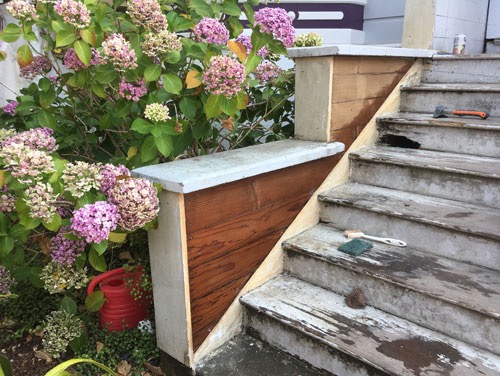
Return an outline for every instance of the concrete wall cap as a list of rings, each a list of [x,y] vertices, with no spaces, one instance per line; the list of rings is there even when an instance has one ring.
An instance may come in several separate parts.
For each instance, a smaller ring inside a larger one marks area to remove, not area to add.
[[[336,45],[332,45],[313,47],[296,47],[287,49],[289,58],[302,58],[311,57],[334,56],[375,56],[398,57],[429,58],[437,54],[437,51],[424,49],[403,48],[393,47],[344,44],[340,44]]]

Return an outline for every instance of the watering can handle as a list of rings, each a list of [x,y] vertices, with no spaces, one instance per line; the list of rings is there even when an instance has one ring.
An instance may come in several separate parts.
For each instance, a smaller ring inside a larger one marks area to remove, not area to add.
[[[88,287],[87,292],[88,295],[92,294],[92,293],[94,289],[97,285],[99,283],[105,279],[112,276],[126,273],[125,269],[123,268],[117,268],[101,274],[93,278]]]

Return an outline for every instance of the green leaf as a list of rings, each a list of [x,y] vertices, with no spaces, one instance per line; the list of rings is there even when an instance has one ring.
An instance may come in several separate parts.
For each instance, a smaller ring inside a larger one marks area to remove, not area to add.
[[[4,30],[0,31],[0,40],[1,40],[8,43],[12,43],[18,40],[21,35],[21,28],[17,25],[13,23],[11,23],[6,26]]]
[[[77,315],[77,305],[75,301],[71,298],[67,296],[66,296],[61,300],[59,309],[73,315]]]
[[[80,31],[80,35],[82,39],[90,45],[93,46],[96,44],[96,39],[95,28],[93,27],[89,27],[89,28],[81,30]]]
[[[153,126],[150,122],[144,119],[140,118],[136,118],[133,122],[130,129],[140,134],[150,134]]]
[[[64,30],[56,34],[56,47],[61,47],[66,46],[72,43],[76,40],[75,32],[73,28],[69,30]]]
[[[179,94],[182,89],[183,84],[181,79],[176,75],[172,74],[165,74],[161,76],[162,78],[163,84],[166,91],[173,94]]]
[[[200,140],[208,137],[211,131],[211,127],[210,122],[206,121],[202,123],[194,125],[192,128],[193,137],[197,140]]]
[[[29,46],[27,45],[21,45],[17,50],[17,59],[18,63],[21,68],[25,67],[30,64],[33,60],[33,55],[31,50]]]
[[[173,32],[185,31],[193,27],[193,22],[190,20],[177,14],[176,12],[168,12],[166,16],[169,26],[170,30],[175,31]]]
[[[62,222],[62,218],[61,217],[57,212],[52,218],[50,222],[48,222],[44,220],[42,222],[43,226],[49,230],[54,232],[58,231],[61,226]]]
[[[76,353],[81,351],[83,347],[87,344],[88,340],[88,337],[86,332],[82,330],[80,336],[79,336],[71,341],[70,342],[69,344],[72,350]],[[67,376],[72,376],[72,374],[68,373]],[[60,376],[64,376],[61,373]]]
[[[232,16],[239,17],[241,13],[241,9],[238,5],[237,1],[231,1],[227,0],[222,4],[222,8],[223,12],[227,14]]]
[[[252,50],[248,56],[247,60],[245,64],[245,70],[247,75],[255,70],[262,59]]]
[[[195,120],[197,110],[201,108],[201,104],[200,103],[197,99],[190,97],[184,97],[180,100],[179,105],[180,109],[183,114],[190,120]]]
[[[181,53],[178,51],[174,51],[170,52],[163,57],[164,62],[168,63],[169,64],[173,64],[177,63],[180,59],[181,57]]]
[[[38,113],[37,118],[39,125],[43,127],[48,127],[52,129],[56,129],[56,122],[54,117],[48,110],[44,109]]]
[[[252,4],[252,2],[250,1],[246,1],[248,2],[244,3],[244,7],[247,18],[251,25],[252,24],[253,25],[255,21],[254,18],[254,11],[253,6],[255,6],[259,4],[259,1],[257,0],[255,1],[253,1],[253,3],[257,2],[257,4]]]
[[[99,311],[102,306],[106,301],[104,297],[104,292],[102,291],[95,291],[88,295],[85,299],[85,305],[88,311],[92,312],[96,312]]]
[[[208,98],[205,106],[206,114],[206,115],[208,119],[217,117],[218,116],[222,113],[221,102],[222,104],[222,96],[220,95],[215,95],[211,94]]]
[[[223,96],[222,97],[220,101],[221,103],[221,108],[224,113],[228,115],[233,116],[235,113],[237,109],[237,97],[235,96],[230,99],[227,98]]]
[[[72,28],[71,24],[58,20],[53,20],[51,23],[52,29],[57,33],[61,32],[62,31],[70,31]]]
[[[172,139],[169,135],[163,135],[159,137],[154,137],[154,141],[157,148],[160,152],[160,153],[166,157],[170,156],[173,150],[173,146]]]
[[[40,106],[46,109],[57,99],[55,91],[51,88],[48,89],[50,90],[40,92],[39,100],[40,102]]]
[[[1,354],[0,355],[0,376],[12,376],[12,368],[8,359],[8,358]]]
[[[147,162],[152,160],[156,157],[158,150],[155,144],[155,140],[154,140],[153,136],[148,136],[144,141],[141,147],[141,161],[143,162]]]
[[[44,77],[43,77],[39,80],[38,85],[42,91],[48,91],[52,86],[52,84],[50,80]]]
[[[81,363],[89,363],[94,365],[98,367],[107,372],[112,376],[118,376],[113,370],[103,364],[100,363],[91,359],[79,358],[75,358],[64,362],[58,365],[47,372],[44,376],[61,376],[64,371],[68,368],[76,364]]]
[[[93,82],[91,88],[93,93],[97,96],[101,98],[106,98],[106,93],[104,87],[105,86],[101,84],[96,82]]]
[[[91,247],[93,249],[97,252],[98,255],[102,255],[107,250],[108,244],[108,240],[102,240],[101,242],[97,243],[93,243]]]
[[[263,47],[273,40],[273,35],[269,33],[262,33],[256,30],[254,30],[251,36],[252,47],[252,51],[258,51]]]
[[[91,266],[96,270],[101,272],[105,272],[107,269],[106,261],[105,260],[104,255],[99,255],[96,251],[95,249],[91,248],[89,252],[89,261]]]
[[[4,236],[0,236],[0,258],[5,256],[11,252],[14,247],[15,242],[13,237],[8,235]]]
[[[144,77],[146,81],[146,82],[157,81],[161,74],[161,65],[159,64],[152,64],[147,66],[144,72]]]
[[[117,78],[117,74],[113,68],[111,67],[100,67],[102,68],[98,68],[94,76],[94,78],[98,83],[103,84],[108,84],[115,80]]]
[[[87,66],[89,66],[91,61],[92,55],[90,47],[85,41],[81,40],[77,40],[74,44],[73,47],[79,59]]]
[[[205,0],[190,0],[189,3],[189,8],[200,16],[203,17],[212,17],[213,13],[210,7]]]
[[[235,38],[240,35],[243,31],[244,30],[243,26],[239,20],[240,19],[232,17],[230,18],[229,18],[228,22],[231,29],[231,35],[234,39]]]
[[[30,231],[26,229],[22,225],[18,223],[12,227],[9,233],[9,234],[17,240],[23,242],[23,243],[27,241],[29,237]]]

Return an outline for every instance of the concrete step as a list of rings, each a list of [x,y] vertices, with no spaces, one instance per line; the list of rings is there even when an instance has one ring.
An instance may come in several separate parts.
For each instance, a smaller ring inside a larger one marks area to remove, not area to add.
[[[355,288],[359,288],[366,299],[367,304],[488,351],[500,354],[500,272],[440,257],[436,257],[408,248],[401,248],[373,242],[374,248],[357,257],[346,254],[336,249],[347,240],[342,231],[324,224],[319,224],[283,243],[286,252],[285,263],[285,271],[300,279],[346,296]]]
[[[476,204],[500,208],[500,158],[482,157],[454,153],[391,147],[377,146],[359,150],[350,154],[351,166],[351,182],[384,187]]]
[[[425,59],[422,74],[422,81],[431,83],[481,83],[485,84],[500,83],[500,55],[439,55],[429,59]]]
[[[412,112],[433,114],[436,106],[441,105],[446,107],[450,110],[460,109],[465,110],[478,110],[488,112],[490,116],[496,117],[500,117],[500,84],[423,84],[416,86],[401,86],[401,100],[400,111],[405,112]]]
[[[246,307],[246,325],[258,332],[266,341],[291,353],[307,361],[316,367],[324,369],[338,376],[385,374],[397,376],[430,375],[500,375],[500,357],[462,342],[424,328],[369,306],[362,309],[352,309],[345,304],[343,296],[289,276],[279,276],[242,297],[241,301]]]
[[[231,375],[244,376],[261,376],[265,375],[282,376],[298,375],[305,376],[325,376],[325,373],[314,369],[309,365],[248,334],[239,334],[227,342],[213,353],[208,358],[202,359],[196,368],[196,376],[227,376]]]
[[[395,113],[377,119],[377,126],[380,138],[386,142],[398,145],[410,141],[418,143],[420,149],[455,152],[459,153],[493,157],[500,157],[500,118],[489,118],[485,120],[474,118],[453,117],[434,119],[431,114],[403,113]]]
[[[320,204],[320,220],[341,229],[359,229],[368,235],[400,239],[408,243],[409,247],[436,255],[495,269],[500,271],[500,210],[496,208],[481,206],[390,189],[360,184],[349,183],[335,188],[319,196]]]

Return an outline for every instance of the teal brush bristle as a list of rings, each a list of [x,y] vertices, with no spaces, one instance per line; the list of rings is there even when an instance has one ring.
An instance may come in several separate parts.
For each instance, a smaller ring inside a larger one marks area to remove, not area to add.
[[[338,247],[338,250],[344,253],[349,254],[355,256],[357,256],[369,250],[373,247],[373,244],[367,241],[360,239],[356,238],[349,241],[345,243]]]

